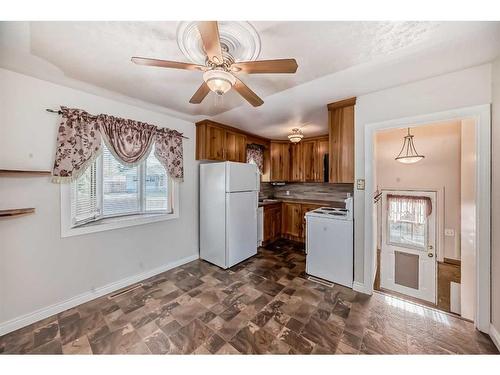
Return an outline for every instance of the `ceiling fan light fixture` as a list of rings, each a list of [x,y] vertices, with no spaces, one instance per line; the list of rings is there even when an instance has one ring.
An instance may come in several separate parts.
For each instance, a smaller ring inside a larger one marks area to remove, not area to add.
[[[304,136],[300,128],[295,128],[293,130],[292,128],[292,133],[288,135],[289,140],[293,143],[297,143],[301,141]]]
[[[419,154],[418,153],[414,145],[414,141],[413,140],[414,136],[410,134],[410,128],[408,128],[408,134],[404,138],[402,149],[398,155],[395,160],[401,163],[408,164],[412,164],[424,159],[424,156]]]
[[[222,95],[229,91],[236,82],[236,78],[230,73],[220,69],[215,69],[207,71],[203,74],[203,78],[210,90],[214,92],[218,95]]]

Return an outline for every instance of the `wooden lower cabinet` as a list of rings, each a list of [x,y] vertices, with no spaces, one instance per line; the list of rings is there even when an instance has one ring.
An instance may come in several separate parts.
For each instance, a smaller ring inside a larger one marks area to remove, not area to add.
[[[273,242],[281,237],[282,221],[282,206],[281,202],[276,204],[268,205],[264,206],[264,222],[263,245],[265,245]]]
[[[282,233],[283,237],[293,240],[299,241],[301,237],[301,230],[302,226],[301,213],[301,203],[287,203],[283,203],[282,214],[283,214],[282,225]]]
[[[323,206],[323,205],[305,203],[285,202],[284,201],[282,211],[282,237],[299,242],[305,242],[306,228],[305,214],[307,212]]]
[[[323,205],[297,202],[284,202],[264,206],[264,225],[263,244],[264,246],[280,238],[284,238],[300,242],[305,242],[306,228],[305,214],[309,211],[325,206],[326,204]]]

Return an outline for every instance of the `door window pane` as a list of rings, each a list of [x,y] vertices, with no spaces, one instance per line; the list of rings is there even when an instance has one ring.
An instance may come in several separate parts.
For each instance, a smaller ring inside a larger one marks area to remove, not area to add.
[[[390,195],[389,194],[387,200],[388,242],[391,244],[406,247],[415,248],[421,250],[425,250],[425,242],[427,223],[427,216],[429,209],[430,200],[428,198]]]

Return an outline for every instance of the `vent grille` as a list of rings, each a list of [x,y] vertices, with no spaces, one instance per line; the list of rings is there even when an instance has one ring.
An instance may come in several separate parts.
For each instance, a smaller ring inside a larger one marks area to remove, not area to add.
[[[143,286],[143,283],[138,283],[140,284],[135,284],[128,287],[124,289],[122,289],[108,296],[108,299],[113,299],[128,293]]]

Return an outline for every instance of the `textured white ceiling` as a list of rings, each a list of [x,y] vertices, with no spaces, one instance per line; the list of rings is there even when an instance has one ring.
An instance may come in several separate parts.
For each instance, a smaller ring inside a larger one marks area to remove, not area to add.
[[[135,55],[182,61],[187,61],[177,46],[176,33],[178,22],[1,22],[0,27],[0,66],[51,81],[137,103],[146,103],[178,116],[194,121],[207,116],[269,137],[285,137],[290,128],[305,123],[304,132],[308,135],[324,133],[326,129],[326,104],[334,100],[375,90],[489,61],[499,53],[499,23],[461,22],[251,22],[260,35],[262,48],[259,59],[296,57],[299,67],[296,75],[239,75],[265,102],[260,108],[253,108],[233,91],[224,96],[222,103],[216,103],[213,93],[200,105],[189,104],[189,99],[202,81],[201,73],[197,72],[145,67],[131,64],[130,57]]]

